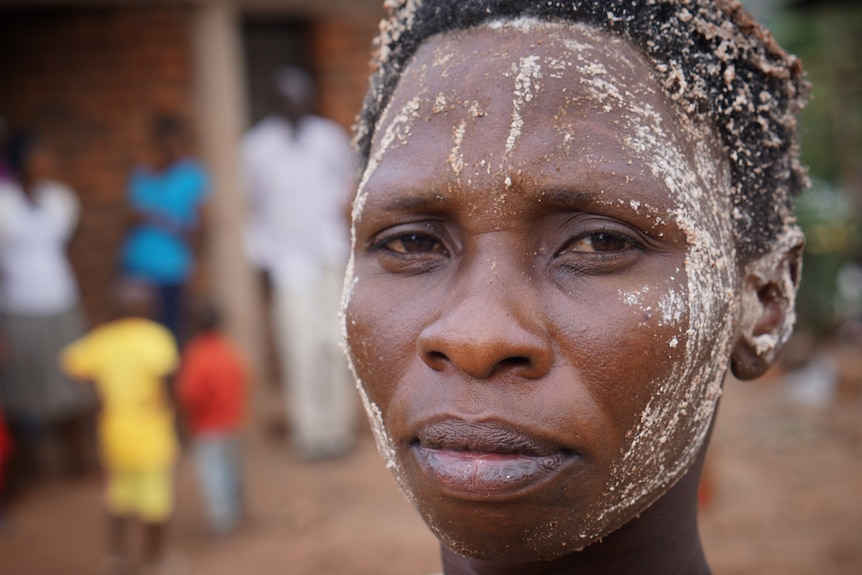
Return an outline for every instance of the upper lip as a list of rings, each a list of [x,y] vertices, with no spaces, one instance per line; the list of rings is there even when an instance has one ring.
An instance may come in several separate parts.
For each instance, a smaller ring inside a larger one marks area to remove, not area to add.
[[[560,446],[521,431],[513,424],[497,420],[473,422],[453,418],[434,422],[420,429],[414,442],[425,448],[432,449],[501,454],[514,454],[538,457],[554,455],[567,451]]]

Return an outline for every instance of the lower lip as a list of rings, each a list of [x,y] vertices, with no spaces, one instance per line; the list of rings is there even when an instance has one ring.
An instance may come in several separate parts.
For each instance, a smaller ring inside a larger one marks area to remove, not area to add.
[[[455,495],[469,498],[482,499],[496,498],[520,494],[526,490],[543,482],[561,470],[569,458],[563,453],[543,456],[532,456],[520,454],[481,453],[475,452],[427,448],[419,445],[413,448],[418,461],[428,475],[439,483],[448,491]]]

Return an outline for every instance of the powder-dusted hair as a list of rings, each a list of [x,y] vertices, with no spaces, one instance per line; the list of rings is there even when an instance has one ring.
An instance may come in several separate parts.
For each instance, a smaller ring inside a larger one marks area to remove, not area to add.
[[[770,33],[752,19],[737,0],[386,0],[388,15],[375,42],[374,67],[369,90],[355,127],[355,143],[364,166],[367,162],[375,130],[409,60],[424,41],[436,34],[478,26],[491,21],[530,17],[546,21],[583,23],[626,38],[650,60],[668,96],[688,115],[712,125],[719,136],[730,163],[733,186],[733,213],[740,255],[746,260],[768,251],[771,243],[792,217],[792,199],[808,185],[807,173],[800,163],[796,116],[807,101],[809,91],[799,60],[780,49]]]

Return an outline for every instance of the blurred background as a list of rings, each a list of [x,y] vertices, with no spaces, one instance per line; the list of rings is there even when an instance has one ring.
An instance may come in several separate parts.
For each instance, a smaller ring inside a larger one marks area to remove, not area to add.
[[[252,367],[250,416],[246,428],[247,520],[233,536],[215,541],[206,533],[196,484],[185,461],[179,468],[179,503],[170,537],[178,573],[332,574],[425,575],[439,570],[436,542],[400,495],[376,453],[369,432],[363,427],[354,451],[342,459],[308,463],[284,449],[284,410],[277,384],[264,297],[243,246],[244,201],[240,190],[239,143],[243,133],[277,106],[271,78],[281,66],[298,65],[310,71],[318,86],[315,112],[349,129],[366,89],[370,45],[383,9],[379,0],[0,0],[0,114],[12,129],[37,130],[55,152],[55,177],[74,189],[81,203],[81,220],[68,252],[90,325],[105,321],[128,218],[126,187],[130,172],[151,154],[151,118],[165,113],[180,117],[191,129],[191,151],[207,167],[213,185],[190,293],[215,295],[224,309],[227,330]],[[812,186],[798,202],[798,218],[808,237],[798,312],[798,329],[781,365],[759,382],[728,382],[703,490],[702,526],[707,552],[717,575],[862,574],[862,64],[862,5],[856,0],[747,0],[744,4],[773,31],[781,45],[801,58],[813,85],[813,99],[802,117],[803,160],[810,168]],[[6,503],[0,525],[0,575],[90,574],[98,572],[104,533],[99,476],[87,473],[44,478]]]

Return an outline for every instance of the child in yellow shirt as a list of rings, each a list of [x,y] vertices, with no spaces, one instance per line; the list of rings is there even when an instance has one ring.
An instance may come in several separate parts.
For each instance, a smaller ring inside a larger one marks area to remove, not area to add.
[[[164,379],[178,367],[178,352],[175,340],[167,329],[148,319],[152,309],[152,297],[148,288],[141,284],[126,282],[118,285],[114,294],[116,319],[95,329],[65,349],[60,358],[62,368],[70,377],[94,382],[101,406],[98,428],[101,456],[106,478],[106,504],[110,519],[108,548],[113,572],[122,573],[130,566],[126,533],[132,520],[137,519],[144,524],[144,562],[157,564],[163,560],[166,526],[173,509],[173,471],[178,451],[173,412]]]

